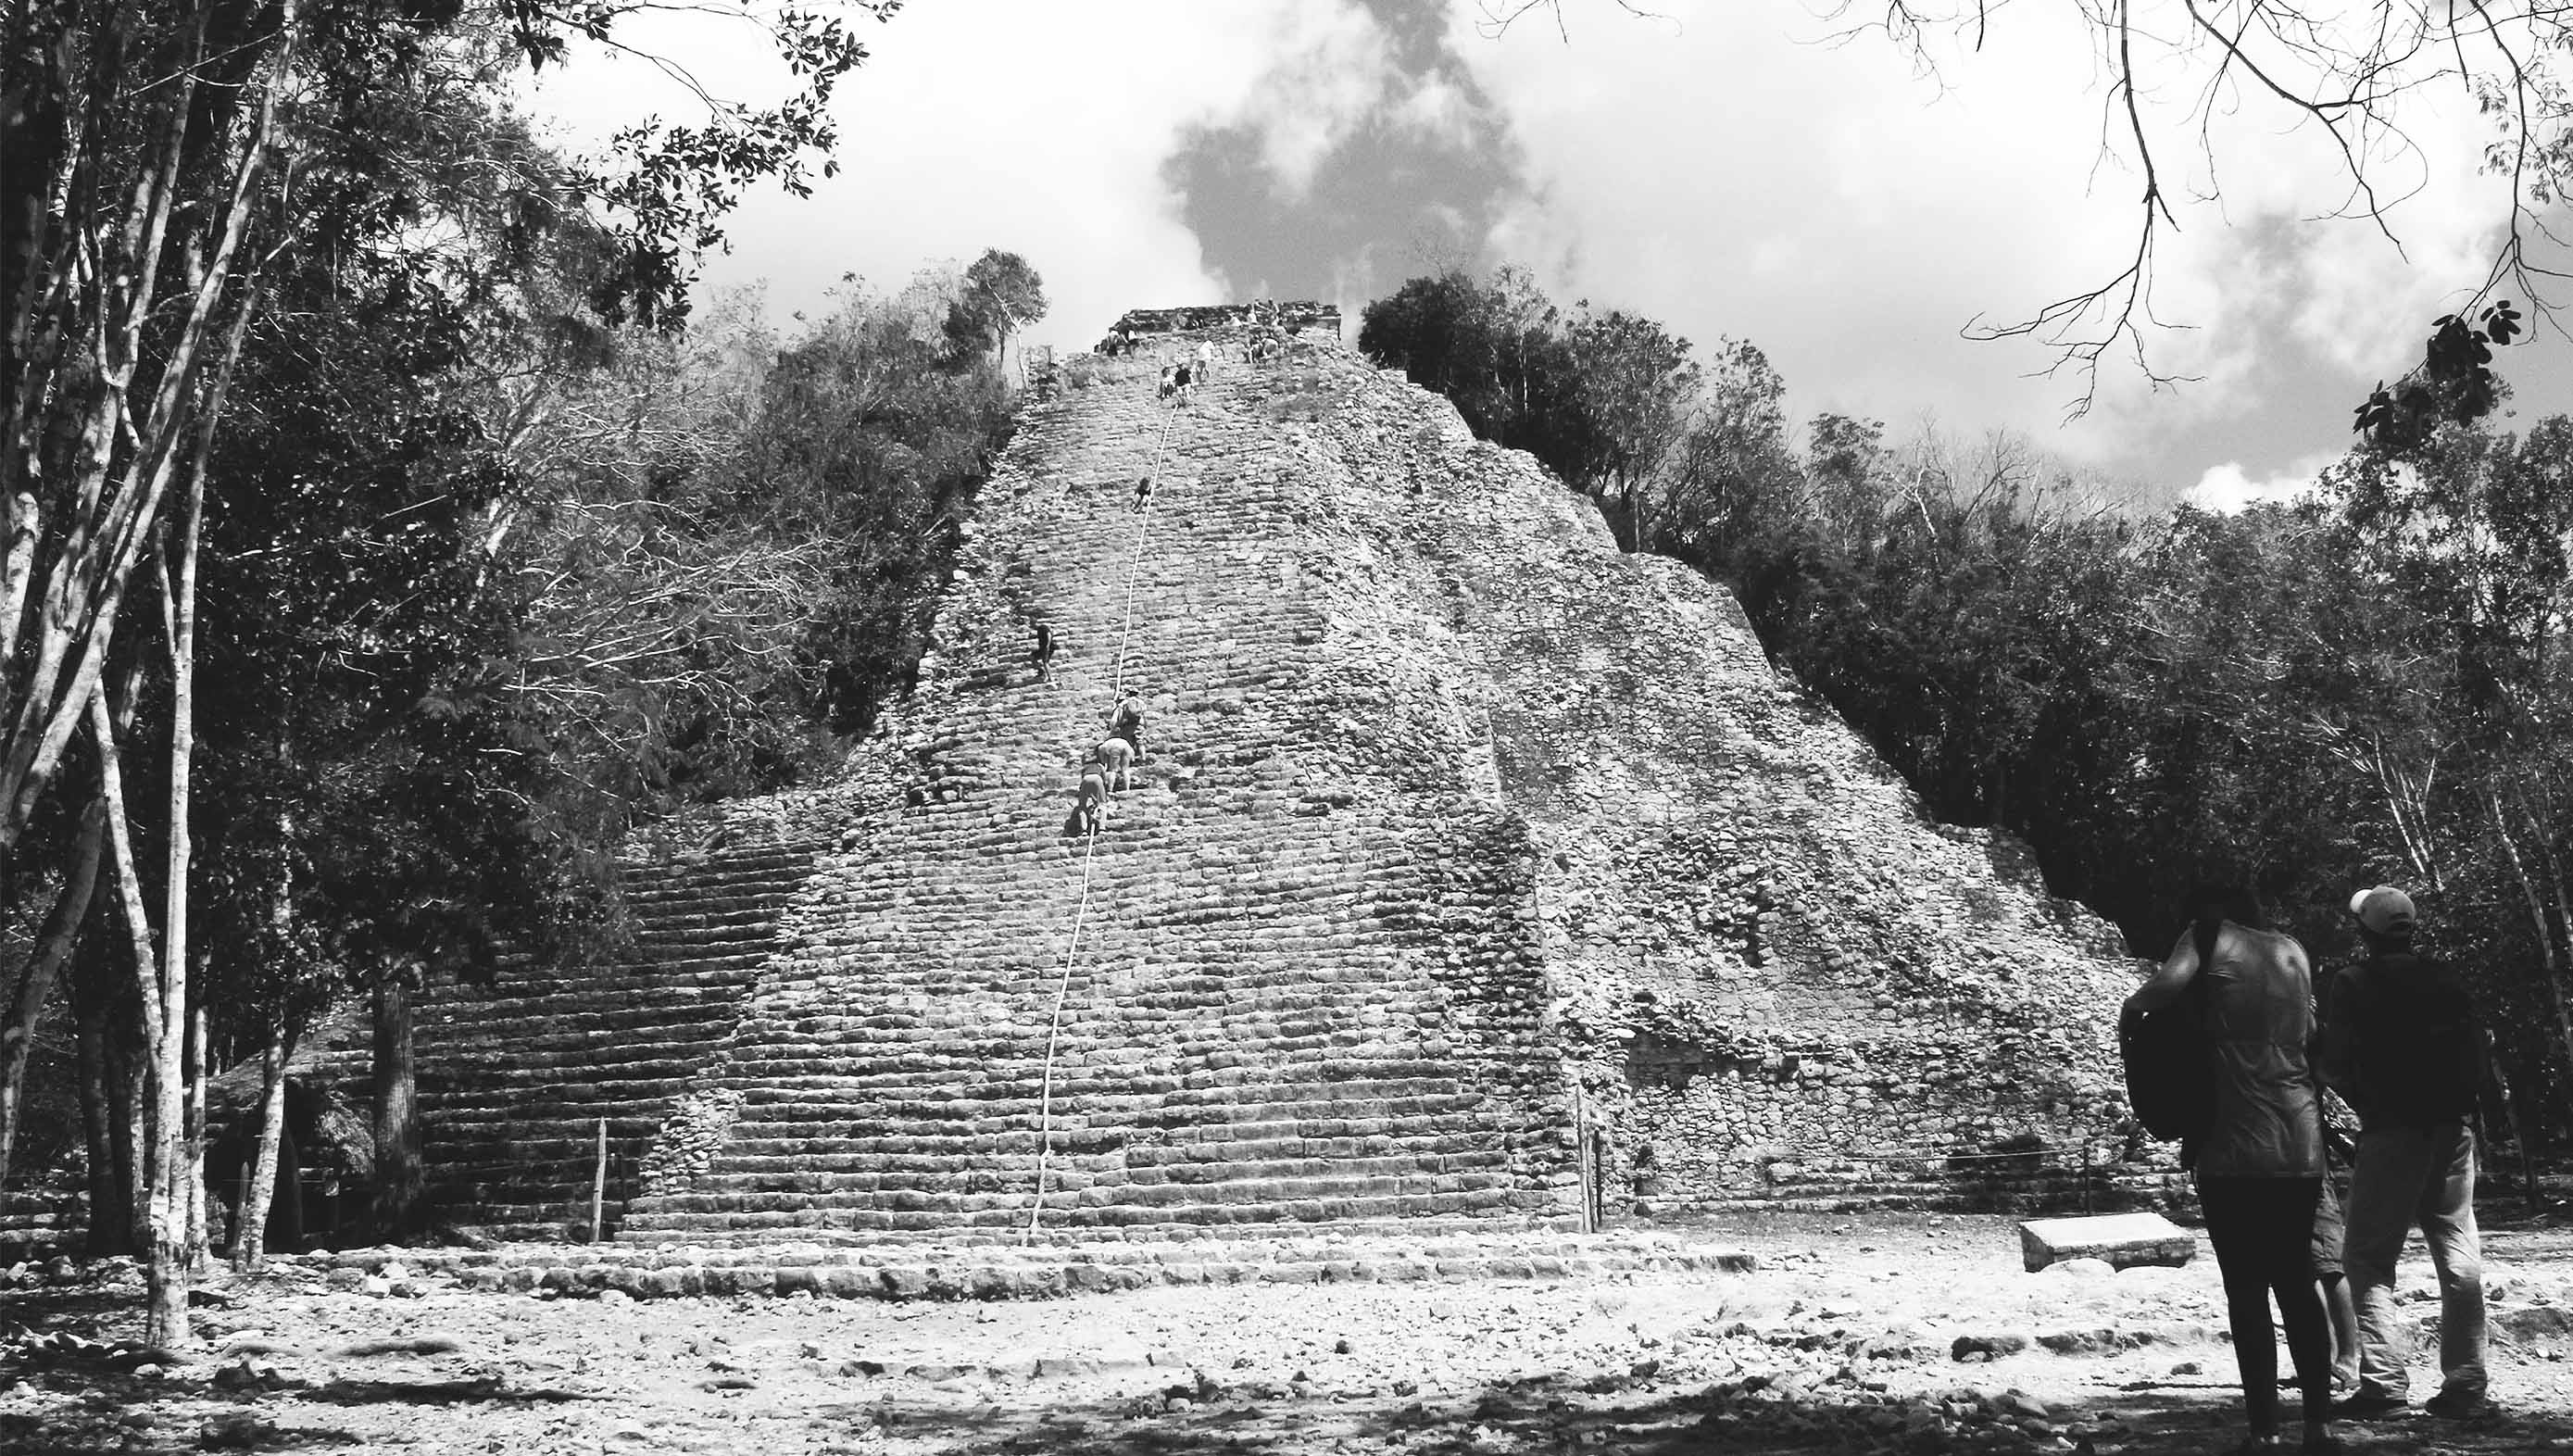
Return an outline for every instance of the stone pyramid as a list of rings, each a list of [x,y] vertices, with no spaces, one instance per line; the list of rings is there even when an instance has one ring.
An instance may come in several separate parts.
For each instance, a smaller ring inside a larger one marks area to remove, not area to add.
[[[1820,704],[1771,669],[1727,593],[1672,562],[1619,554],[1593,508],[1521,454],[1474,441],[1447,402],[1363,362],[1322,309],[1280,361],[1249,363],[1247,310],[1132,317],[1144,354],[1064,361],[987,483],[918,690],[821,790],[727,806],[635,866],[639,949],[629,964],[574,981],[519,967],[488,992],[439,992],[421,1021],[422,1092],[434,1192],[458,1218],[531,1234],[581,1226],[600,1121],[611,1145],[608,1226],[625,1238],[686,1241],[1090,1238],[1403,1219],[1577,1225],[1589,1204],[1932,1200],[2054,1188],[2113,1141],[2121,1115],[2109,1021],[2134,977],[2106,926],[2049,897],[2012,844],[1929,822],[1910,793]],[[1124,694],[1144,703],[1144,759],[1095,842],[1066,832],[1081,763]],[[1223,360],[1186,409],[1157,398],[1159,364],[1207,341]],[[1028,662],[1036,621],[1060,644],[1045,679]]]

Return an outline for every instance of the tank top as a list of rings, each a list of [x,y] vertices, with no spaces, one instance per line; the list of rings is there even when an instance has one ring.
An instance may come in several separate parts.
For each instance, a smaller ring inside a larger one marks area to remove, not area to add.
[[[2290,937],[2225,922],[2217,938],[2211,964],[2198,972],[2207,978],[2205,1008],[2216,1089],[2215,1116],[2195,1159],[2200,1177],[2321,1177],[2325,1171],[2318,1091],[2306,1057],[2313,1026],[2310,971],[2301,947]]]

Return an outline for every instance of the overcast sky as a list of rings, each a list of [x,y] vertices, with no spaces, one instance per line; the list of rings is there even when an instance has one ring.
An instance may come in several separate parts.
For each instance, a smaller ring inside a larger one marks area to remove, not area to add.
[[[2372,383],[2413,364],[2430,320],[2474,291],[2500,222],[2498,185],[2474,172],[2479,121],[2422,110],[2405,117],[2420,150],[2383,159],[2399,248],[2366,223],[2324,220],[2347,195],[2326,139],[2243,96],[2217,108],[2213,169],[2188,146],[2189,75],[2175,66],[2148,76],[2144,92],[2179,230],[2159,245],[2154,312],[2172,326],[2144,337],[2152,366],[2203,378],[2156,391],[2130,360],[2103,364],[2096,407],[2065,425],[2079,380],[2030,376],[2055,358],[2036,344],[1962,339],[1973,320],[2010,321],[2117,274],[2132,253],[2140,174],[2103,139],[2104,79],[2069,7],[2002,7],[1980,52],[1945,51],[1933,78],[1880,36],[1829,44],[1834,26],[1801,0],[1656,0],[1662,19],[1630,19],[1605,0],[1567,0],[1568,37],[1537,18],[1492,35],[1479,0],[1230,0],[1078,4],[1055,0],[915,0],[888,25],[867,27],[875,57],[840,93],[841,173],[804,200],[761,195],[734,220],[732,253],[707,265],[710,285],[765,280],[773,309],[817,309],[846,272],[891,289],[923,264],[1009,248],[1041,270],[1054,308],[1037,341],[1087,346],[1125,309],[1265,297],[1336,299],[1348,317],[1433,261],[1523,263],[1558,297],[1640,310],[1707,347],[1723,337],[1755,342],[1786,376],[1797,413],[1831,410],[1970,433],[2002,426],[2158,495],[2188,486],[2217,501],[2306,477],[2347,443],[2350,412]],[[685,113],[632,68],[586,62],[540,88],[537,102],[577,140],[649,108]],[[2562,407],[2573,350],[2553,335],[2503,354],[2523,420]],[[667,34],[717,91],[755,98],[763,77],[717,36]]]

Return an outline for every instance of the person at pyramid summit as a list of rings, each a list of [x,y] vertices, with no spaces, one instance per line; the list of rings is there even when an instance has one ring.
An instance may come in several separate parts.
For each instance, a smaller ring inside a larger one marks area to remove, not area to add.
[[[1192,366],[1188,362],[1177,364],[1174,377],[1176,386],[1178,404],[1185,407],[1191,404],[1193,379]]]
[[[1177,387],[1175,378],[1177,366],[1165,363],[1160,373],[1158,391],[1158,398],[1166,402],[1172,399]]]
[[[2257,898],[2246,884],[2203,885],[2185,903],[2190,925],[2159,970],[2128,999],[2135,1013],[2161,1012],[2190,998],[2206,1034],[2214,1092],[2212,1120],[2190,1146],[2204,1225],[2217,1260],[2249,1431],[2237,1453],[2283,1451],[2271,1299],[2286,1336],[2302,1403],[2304,1453],[2334,1453],[2341,1449],[2330,1428],[2331,1344],[2312,1257],[2312,1237],[2325,1169],[2318,1091],[2305,1054],[2313,1029],[2311,971],[2304,950],[2294,939],[2268,929]]]
[[[2339,1409],[2357,1419],[2400,1411],[2408,1402],[2408,1380],[2392,1306],[2397,1260],[2416,1221],[2428,1246],[2439,1286],[2441,1387],[2424,1408],[2444,1418],[2472,1419],[2490,1410],[2485,1353],[2486,1317],[2478,1232],[2472,1202],[2476,1173],[2475,1114],[2489,1050],[2474,1000],[2453,968],[2414,950],[2417,910],[2405,891],[2382,885],[2357,893],[2349,904],[2365,953],[2331,982],[2319,1048],[2319,1072],[2359,1113],[2360,1129],[2345,1216],[2344,1260],[2359,1319],[2359,1388]]]

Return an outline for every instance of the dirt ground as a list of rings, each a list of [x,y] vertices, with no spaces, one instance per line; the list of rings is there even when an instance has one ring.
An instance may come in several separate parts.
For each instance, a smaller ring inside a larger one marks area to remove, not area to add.
[[[2009,1217],[1894,1215],[1733,1218],[1690,1233],[1758,1256],[1751,1273],[1630,1274],[1564,1281],[1181,1287],[1033,1302],[908,1304],[804,1298],[626,1300],[469,1292],[422,1275],[380,1293],[326,1286],[321,1266],[287,1262],[273,1278],[216,1290],[200,1314],[206,1349],[181,1365],[137,1368],[61,1336],[110,1341],[138,1332],[137,1290],[120,1280],[0,1290],[0,1451],[43,1453],[338,1449],[415,1453],[726,1453],[730,1456],[1047,1452],[1094,1456],[1152,1453],[1972,1452],[2195,1453],[2227,1449],[2242,1418],[2210,1257],[2180,1269],[2023,1268]],[[2553,1221],[2488,1229],[2497,1417],[2463,1427],[2420,1414],[2344,1429],[2352,1450],[2381,1453],[2573,1451],[2573,1226]],[[2406,1266],[2407,1315],[2434,1317],[2427,1263]],[[2437,1375],[2426,1345],[2414,1360],[2415,1397],[2430,1394]]]

